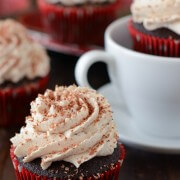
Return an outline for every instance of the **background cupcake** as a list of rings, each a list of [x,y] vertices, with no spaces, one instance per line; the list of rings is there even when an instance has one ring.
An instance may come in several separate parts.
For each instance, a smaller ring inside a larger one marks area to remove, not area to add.
[[[13,162],[17,177],[18,180],[29,179],[43,179],[56,178],[57,180],[62,179],[86,179],[90,178],[95,179],[113,179],[117,180],[119,172],[124,156],[124,150],[122,145],[118,144],[118,135],[112,116],[111,108],[106,99],[95,91],[87,88],[72,86],[67,87],[56,87],[55,91],[47,90],[44,95],[39,95],[35,101],[31,103],[31,116],[26,118],[26,126],[21,129],[20,133],[15,135],[11,140],[13,144],[11,150],[11,157]]]
[[[122,4],[121,0],[38,0],[38,4],[43,18],[45,27],[52,35],[56,39],[63,43],[89,44],[96,44],[103,45],[103,38],[105,29],[109,23],[111,23],[118,15],[119,9]]]
[[[22,25],[17,22],[13,20],[7,19],[9,20],[1,20],[0,23],[0,127],[17,125],[24,123],[25,117],[29,112],[29,104],[37,95],[39,93],[44,91],[48,82],[49,66],[49,59],[45,51],[42,46],[31,40],[27,34],[26,29]]]
[[[142,52],[161,56],[180,57],[180,0],[145,0],[147,1],[141,0],[134,0],[134,1],[131,7],[132,19],[129,23],[129,30],[131,35],[133,39],[134,45],[135,50]]]

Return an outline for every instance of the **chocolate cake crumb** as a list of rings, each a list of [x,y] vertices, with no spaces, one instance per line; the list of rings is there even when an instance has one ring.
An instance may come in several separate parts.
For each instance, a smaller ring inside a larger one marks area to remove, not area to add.
[[[27,84],[31,83],[35,83],[39,81],[41,79],[39,78],[35,78],[34,80],[30,80],[26,78],[23,79],[19,81],[20,82],[14,83],[9,81],[5,81],[4,83],[0,85],[0,89],[11,88],[15,88],[26,85]]]
[[[134,28],[143,33],[157,37],[162,38],[178,39],[180,39],[180,35],[179,35],[176,33],[166,28],[160,28],[155,30],[149,31],[145,29],[142,23],[134,23],[133,21],[133,24]]]
[[[29,171],[41,176],[45,176],[49,178],[53,178],[72,179],[80,179],[93,176],[91,177],[98,178],[104,172],[112,168],[112,166],[118,162],[120,157],[120,149],[119,145],[118,145],[113,154],[108,156],[106,156],[96,157],[82,164],[81,164],[79,168],[77,168],[72,164],[68,162],[62,161],[53,162],[51,166],[47,169],[46,170],[42,170],[41,165],[41,159],[37,159],[33,161],[28,163],[24,163],[22,158],[18,158],[20,165],[24,167]]]

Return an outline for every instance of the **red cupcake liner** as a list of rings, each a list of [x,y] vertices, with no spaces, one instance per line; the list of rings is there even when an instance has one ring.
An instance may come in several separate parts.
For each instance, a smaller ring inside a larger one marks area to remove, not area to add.
[[[18,13],[23,12],[29,8],[30,6],[30,0],[0,0],[0,16],[4,16],[11,15],[15,13]]]
[[[26,84],[26,85],[15,88],[8,88],[0,89],[0,127],[5,127],[21,125],[25,122],[25,118],[30,112],[30,102],[36,98],[38,93],[43,93],[45,90],[47,86],[49,77],[47,76],[45,77],[40,79],[40,80]]]
[[[43,177],[45,176],[39,176],[29,171],[20,165],[15,155],[14,154],[14,149],[15,148],[11,147],[10,154],[10,156],[12,160],[16,175],[16,179],[19,180],[53,180],[53,178]],[[118,162],[112,167],[107,171],[106,171],[98,176],[94,176],[87,178],[83,178],[83,180],[93,180],[97,179],[102,180],[118,180],[118,178],[121,166],[125,157],[125,150],[123,145],[122,144],[120,145],[121,153],[120,158]],[[62,180],[63,179],[57,178],[54,179],[58,180]]]
[[[135,29],[133,25],[132,20],[130,20],[129,23],[128,28],[133,40],[133,47],[135,51],[142,52],[148,54],[156,55],[160,56],[173,57],[180,57],[180,38],[179,40],[169,39],[171,38],[166,39],[164,38],[160,38],[140,32],[136,29]]]
[[[104,33],[106,28],[112,21],[118,17],[119,9],[123,6],[122,0],[117,0],[113,3],[95,6],[91,5],[86,5],[78,7],[79,6],[68,7],[57,5],[48,4],[45,0],[38,0],[38,5],[42,16],[44,27],[53,37],[55,39],[63,43],[88,44],[92,44],[103,45]]]

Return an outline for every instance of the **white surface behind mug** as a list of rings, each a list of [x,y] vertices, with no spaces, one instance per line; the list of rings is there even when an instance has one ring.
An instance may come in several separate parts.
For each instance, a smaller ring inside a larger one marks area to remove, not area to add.
[[[105,35],[105,51],[97,50],[91,51],[83,55],[78,62],[75,69],[75,76],[79,85],[84,86],[90,86],[87,79],[87,74],[90,67],[93,63],[100,61],[105,62],[108,66],[108,71],[111,80],[118,92],[119,96],[123,96],[126,105],[137,127],[140,130],[153,135],[165,137],[165,138],[180,137],[180,58],[176,58],[160,57],[136,52],[131,50],[132,42],[127,28],[129,17],[125,17],[115,21],[107,29]]]

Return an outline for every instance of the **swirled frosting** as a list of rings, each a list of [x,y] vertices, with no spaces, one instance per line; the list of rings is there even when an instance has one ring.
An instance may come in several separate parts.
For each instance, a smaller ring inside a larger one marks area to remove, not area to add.
[[[139,23],[143,23],[144,27],[148,30],[154,30],[160,28],[167,28],[180,35],[180,0],[134,0],[133,5],[132,3],[131,10],[134,23],[135,22]]]
[[[6,81],[17,82],[24,78],[33,79],[37,77],[42,77],[46,76],[49,72],[49,59],[45,50],[41,45],[35,42],[29,37],[25,28],[19,23],[14,20],[9,19],[7,20],[1,20],[0,23],[0,84],[1,84]]]
[[[34,102],[31,103],[31,116],[27,117],[26,122],[26,126],[21,128],[20,133],[15,135],[11,140],[15,149],[14,153],[18,157],[23,157],[23,162],[29,162],[37,158],[41,158],[41,165],[42,169],[46,169],[50,166],[52,162],[64,160],[73,164],[78,168],[83,163],[91,159],[96,156],[104,156],[112,154],[117,146],[117,141],[118,137],[114,122],[112,118],[112,114],[110,106],[106,99],[95,91],[84,87],[68,86],[70,87],[56,87],[55,91],[47,90],[44,95],[39,95]]]
[[[60,3],[66,6],[80,5],[87,4],[95,4],[108,3],[115,2],[115,0],[46,0],[47,2],[53,4]]]

